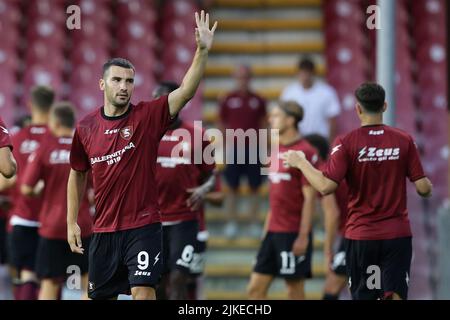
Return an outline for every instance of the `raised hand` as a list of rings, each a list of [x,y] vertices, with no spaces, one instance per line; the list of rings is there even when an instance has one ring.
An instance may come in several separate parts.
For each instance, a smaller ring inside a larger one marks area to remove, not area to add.
[[[209,14],[204,12],[203,9],[199,15],[197,11],[195,14],[196,26],[195,33],[197,45],[199,49],[203,49],[210,50],[213,42],[214,35],[217,25],[217,20],[214,24],[210,31],[209,26]]]

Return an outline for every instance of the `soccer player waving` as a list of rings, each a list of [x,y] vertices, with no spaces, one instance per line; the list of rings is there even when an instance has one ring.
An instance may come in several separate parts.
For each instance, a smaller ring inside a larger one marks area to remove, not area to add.
[[[341,181],[345,179],[349,189],[349,203],[345,234],[347,241],[346,259],[350,290],[353,299],[407,299],[412,251],[412,237],[406,204],[406,177],[415,184],[418,194],[424,197],[431,196],[432,184],[425,175],[420,161],[418,149],[411,136],[400,130],[383,124],[383,114],[387,107],[384,88],[374,83],[364,83],[356,91],[356,110],[362,126],[337,140],[323,173],[312,166],[302,152],[290,152],[283,157],[290,166],[300,169],[313,187],[323,194],[334,192]],[[380,277],[377,281],[367,281],[378,271]],[[382,286],[372,285],[378,283]]]
[[[202,11],[200,15],[196,12],[195,17],[197,27],[195,31],[197,48],[192,64],[178,89],[151,102],[141,102],[135,105],[130,103],[135,72],[132,64],[125,59],[115,58],[104,64],[100,87],[104,94],[104,105],[84,118],[77,126],[71,152],[71,164],[72,168],[68,184],[68,241],[73,251],[83,254],[84,249],[81,240],[82,235],[76,221],[88,170],[92,170],[96,207],[93,232],[89,253],[89,297],[93,299],[113,299],[122,293],[131,293],[134,299],[150,300],[155,298],[155,286],[159,280],[162,269],[162,259],[161,246],[162,238],[157,187],[155,179],[156,161],[159,142],[175,116],[194,95],[203,75],[217,24],[209,29],[209,16]]]

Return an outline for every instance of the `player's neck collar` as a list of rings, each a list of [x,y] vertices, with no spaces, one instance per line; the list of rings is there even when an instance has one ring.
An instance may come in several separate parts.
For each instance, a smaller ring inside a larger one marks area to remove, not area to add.
[[[361,125],[363,126],[360,126],[364,128],[369,127],[384,126],[386,124],[380,123],[378,124],[373,124]]]
[[[101,111],[100,112],[103,119],[111,121],[119,120],[124,118],[128,116],[132,109],[133,105],[132,106],[131,102],[126,112],[118,116],[107,116],[104,111],[104,106],[101,107]]]

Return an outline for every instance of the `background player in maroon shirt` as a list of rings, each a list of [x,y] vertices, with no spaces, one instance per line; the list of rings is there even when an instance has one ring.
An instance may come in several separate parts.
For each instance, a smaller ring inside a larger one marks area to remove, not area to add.
[[[205,141],[200,145],[195,145],[194,139],[196,128],[176,117],[161,140],[158,150],[156,177],[158,188],[158,200],[160,208],[163,228],[163,258],[164,264],[162,281],[159,299],[168,298],[174,300],[186,300],[188,296],[187,284],[195,262],[197,238],[199,230],[199,216],[206,194],[213,189],[215,177],[213,173],[216,164],[207,164],[203,161],[199,164],[194,162],[196,152],[203,154],[204,149],[210,144]],[[153,98],[157,99],[170,93],[177,89],[178,85],[172,82],[163,82],[154,91]],[[183,154],[173,157],[174,150],[179,149],[181,145]],[[188,133],[190,137],[184,137],[183,133]],[[184,132],[177,135],[177,129]],[[201,134],[203,138],[203,130]]]
[[[320,197],[320,201],[324,216],[325,234],[324,249],[326,277],[324,288],[323,300],[337,300],[341,291],[345,288],[347,282],[345,253],[346,241],[344,237],[345,223],[347,213],[348,199],[348,188],[345,181],[341,181],[338,188],[334,193]],[[320,164],[318,167],[321,171],[325,168],[330,149],[328,139],[320,135],[313,134],[304,137],[310,144],[317,149],[320,157]],[[334,249],[336,242],[336,236],[340,237],[336,252]]]
[[[16,174],[17,165],[12,153],[13,147],[10,138],[8,130],[3,122],[3,121],[0,117],[0,173],[6,178],[11,178]]]
[[[256,130],[266,127],[266,101],[260,96],[251,90],[250,86],[251,76],[251,71],[249,67],[244,65],[240,65],[235,69],[234,76],[236,89],[224,97],[220,103],[220,126],[224,134],[226,129],[238,130],[239,129],[246,131],[251,129]],[[238,229],[236,224],[236,220],[238,216],[238,208],[237,204],[238,200],[239,188],[242,178],[246,176],[250,190],[250,205],[249,214],[252,221],[258,221],[259,206],[258,191],[263,181],[260,163],[250,164],[250,154],[258,154],[258,144],[255,146],[247,142],[244,149],[238,150],[238,146],[226,146],[226,152],[233,152],[234,156],[234,162],[226,165],[224,172],[225,179],[230,189],[228,196],[228,207],[227,209],[230,219],[225,228],[225,235],[231,238],[236,236]],[[260,230],[258,225],[255,223],[250,226],[249,231],[252,236],[259,236]],[[237,151],[245,153],[245,163],[238,163]]]
[[[96,214],[94,218],[94,233],[91,240],[89,256],[89,297],[95,299],[107,299],[116,298],[119,293],[131,293],[134,299],[155,299],[154,288],[159,281],[162,269],[161,256],[161,247],[162,237],[155,176],[157,151],[160,140],[176,115],[194,95],[203,75],[217,23],[209,30],[209,15],[203,12],[195,14],[197,28],[195,32],[197,48],[192,64],[178,89],[159,99],[134,105],[130,101],[134,86],[134,68],[131,63],[123,59],[113,59],[104,65],[100,87],[104,92],[104,106],[85,117],[77,126],[72,146],[71,157],[71,171],[68,184],[68,241],[73,252],[83,253],[80,229],[76,222],[88,170],[92,170],[96,207]]]
[[[87,297],[87,274],[88,260],[86,255],[79,255],[71,251],[67,243],[67,225],[66,220],[67,198],[67,191],[60,185],[66,185],[70,171],[69,156],[72,142],[73,130],[75,123],[75,116],[73,108],[70,103],[62,102],[52,107],[49,119],[49,129],[51,133],[41,142],[39,147],[29,158],[29,163],[24,174],[21,189],[23,195],[30,196],[35,196],[35,186],[41,179],[45,186],[42,192],[43,203],[40,214],[39,243],[36,260],[36,272],[41,282],[39,300],[58,300],[63,281],[67,276],[68,266],[78,267],[82,276],[81,281],[83,296]],[[90,235],[92,231],[92,218],[90,214],[90,205],[87,197],[83,200],[80,210],[78,221],[83,234],[83,243],[88,244]]]
[[[12,229],[10,236],[10,264],[18,270],[21,284],[15,289],[16,299],[31,300],[37,299],[38,291],[37,279],[34,271],[38,240],[39,213],[42,204],[41,197],[31,199],[20,194],[20,186],[22,182],[27,165],[29,155],[37,149],[41,141],[46,137],[47,133],[48,112],[53,103],[55,94],[51,88],[44,86],[38,86],[32,89],[29,105],[32,117],[31,124],[22,129],[12,137],[12,142],[15,147],[13,152],[18,164],[17,177],[14,187],[13,198],[13,205],[10,222]]]
[[[297,300],[304,299],[304,278],[311,278],[312,240],[312,217],[315,210],[316,192],[309,184],[300,172],[286,166],[282,164],[281,156],[290,150],[302,150],[307,155],[308,159],[314,162],[318,162],[318,155],[314,148],[305,140],[301,136],[298,130],[298,123],[303,119],[303,109],[295,102],[282,102],[271,111],[269,118],[270,128],[279,130],[279,152],[271,155],[271,166],[269,170],[270,190],[269,196],[270,206],[270,211],[267,218],[267,231],[257,256],[255,266],[251,276],[248,288],[249,299],[265,299],[270,285],[275,276],[282,277],[285,281],[290,299]]]
[[[356,110],[361,122],[361,128],[355,130],[336,141],[325,169],[323,173],[313,167],[301,152],[291,152],[285,155],[286,162],[291,166],[300,169],[313,186],[324,195],[335,191],[341,181],[345,179],[349,188],[349,204],[345,235],[348,240],[346,252],[347,271],[349,278],[349,284],[353,299],[407,299],[412,251],[411,233],[406,204],[406,178],[414,183],[419,196],[427,197],[431,196],[432,186],[423,171],[418,150],[411,136],[400,130],[383,124],[383,114],[387,107],[384,90],[380,85],[372,83],[364,83],[356,91]],[[372,275],[382,279],[373,282]]]

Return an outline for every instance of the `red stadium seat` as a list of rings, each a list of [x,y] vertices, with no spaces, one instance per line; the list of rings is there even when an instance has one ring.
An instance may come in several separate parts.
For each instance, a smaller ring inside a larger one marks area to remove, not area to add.
[[[27,28],[27,40],[30,41],[42,40],[47,42],[49,46],[56,46],[61,47],[65,42],[66,37],[63,25],[57,23],[51,20],[47,19],[38,19],[32,24]]]
[[[11,126],[13,122],[15,114],[14,113],[14,108],[16,104],[15,101],[15,95],[16,79],[14,74],[9,72],[3,72],[0,66],[0,70],[2,71],[2,80],[0,84],[0,114],[2,118],[7,125]]]
[[[118,20],[121,21],[138,20],[143,22],[147,25],[152,26],[156,23],[157,19],[157,14],[152,2],[136,0],[119,0],[116,11]]]
[[[343,65],[352,66],[352,68],[358,67],[362,70],[366,69],[368,64],[367,58],[364,53],[361,47],[355,46],[350,45],[346,43],[339,42],[327,48],[326,54],[327,62],[332,68],[338,66]]]
[[[117,33],[118,41],[118,45],[121,46],[134,41],[138,41],[141,46],[145,47],[154,47],[157,43],[157,38],[155,34],[147,24],[146,26],[143,22],[137,21],[132,20],[127,22],[123,22]]]
[[[14,72],[18,70],[19,62],[17,54],[15,51],[9,49],[2,49],[0,46],[0,74],[2,74],[3,79],[3,75],[10,72]]]
[[[0,0],[0,21],[9,24],[17,25],[20,21],[21,19],[21,15],[20,10],[18,6],[18,2],[9,0]]]
[[[133,42],[127,45],[119,47],[117,53],[116,51],[116,56],[122,57],[127,59],[132,62],[137,70],[150,70],[155,71],[156,63],[157,63],[157,59],[153,50],[142,46],[138,42]]]
[[[189,41],[191,42],[195,40],[195,35],[194,31],[195,29],[195,25],[192,20],[187,22],[183,21],[175,21],[169,24],[165,25],[162,31],[162,41],[165,43],[176,42],[180,41],[184,42]]]
[[[151,99],[152,92],[155,87],[156,83],[152,70],[140,70],[136,70],[135,78],[134,86],[135,84],[134,92],[131,100],[135,103],[142,101],[147,101]]]
[[[99,108],[103,105],[103,92],[97,87],[90,86],[88,87],[82,87],[72,88],[69,96],[72,103],[74,103],[76,109],[76,113],[77,119],[81,120],[85,116],[91,112]]]
[[[365,19],[365,12],[362,7],[360,1],[340,0],[329,0],[325,2],[324,13],[325,19],[328,21],[332,21],[335,19],[340,19],[351,20],[362,26]]]
[[[69,33],[73,36],[73,47],[83,42],[88,42],[94,45],[98,46],[102,48],[108,48],[111,44],[111,35],[107,25],[103,24],[97,20],[88,18],[82,20],[83,27],[79,30],[73,30]]]
[[[431,20],[440,21],[441,25],[445,25],[445,0],[414,0],[416,1],[411,1],[412,5],[412,11],[415,21],[415,23],[419,23],[423,20]]]
[[[198,6],[194,0],[174,0],[165,2],[163,9],[163,13],[164,21],[169,22],[169,21],[186,19],[187,20],[192,20],[192,16],[194,12],[198,11]]]
[[[413,29],[414,37],[419,46],[424,43],[428,43],[429,41],[443,43],[446,41],[446,29],[442,27],[442,23],[439,21],[431,19],[427,19],[429,20],[424,20],[416,24]]]
[[[48,46],[44,41],[36,41],[29,44],[26,51],[26,55],[25,60],[27,68],[32,65],[40,65],[44,67],[48,67],[54,70],[63,70],[65,66],[65,61],[62,48]]]
[[[29,23],[33,23],[34,21],[43,19],[50,20],[56,23],[62,25],[67,20],[65,2],[64,0],[40,0],[38,1],[31,1],[27,7],[27,16]]]
[[[106,25],[110,24],[112,20],[112,16],[110,6],[111,1],[107,0],[79,0],[75,3],[80,6],[81,11],[82,15],[81,19],[93,19],[97,20],[101,24]]]
[[[79,87],[89,87],[98,88],[98,81],[102,76],[101,72],[102,72],[101,65],[99,65],[95,68],[92,67],[92,65],[86,65],[80,64],[74,66],[72,71],[70,75],[69,81],[71,86],[71,90],[75,90]]]
[[[85,64],[90,65],[94,67],[98,67],[102,65],[105,61],[109,59],[109,54],[107,48],[103,48],[96,46],[92,43],[86,42],[78,44],[72,49],[70,60],[75,65],[80,65]]]
[[[427,44],[423,44],[418,48],[417,55],[417,61],[420,66],[426,67],[430,65],[437,65],[445,67],[446,61],[446,49],[444,45],[440,43],[431,43]]]

